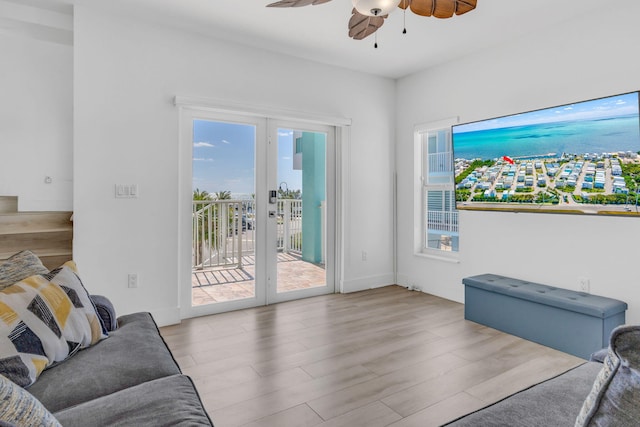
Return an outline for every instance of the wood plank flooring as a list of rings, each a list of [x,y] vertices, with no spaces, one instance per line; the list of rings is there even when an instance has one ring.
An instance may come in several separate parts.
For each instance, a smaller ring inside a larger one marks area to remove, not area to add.
[[[185,374],[191,376],[216,427],[250,426],[307,427],[375,426],[420,427],[437,426],[487,405],[583,363],[582,359],[464,320],[463,305],[419,292],[412,292],[396,285],[357,293],[329,295],[187,320],[178,325],[161,328],[161,332]]]

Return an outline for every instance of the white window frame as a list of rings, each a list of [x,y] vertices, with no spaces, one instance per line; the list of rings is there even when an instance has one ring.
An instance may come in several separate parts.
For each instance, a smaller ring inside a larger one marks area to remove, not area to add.
[[[427,202],[426,198],[428,190],[448,190],[455,191],[453,180],[450,184],[427,184],[426,177],[427,167],[424,163],[426,157],[424,153],[427,148],[426,146],[427,142],[423,138],[423,134],[440,131],[445,129],[450,131],[451,126],[459,123],[458,117],[455,117],[442,120],[421,124],[414,127],[414,254],[420,256],[454,262],[459,262],[460,247],[457,251],[448,251],[437,249],[427,247]],[[460,232],[458,227],[458,240],[460,236]]]

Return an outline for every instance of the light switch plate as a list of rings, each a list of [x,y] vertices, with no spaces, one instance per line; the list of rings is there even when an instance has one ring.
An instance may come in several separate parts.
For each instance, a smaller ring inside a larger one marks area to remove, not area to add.
[[[138,198],[138,184],[115,184],[115,198]]]

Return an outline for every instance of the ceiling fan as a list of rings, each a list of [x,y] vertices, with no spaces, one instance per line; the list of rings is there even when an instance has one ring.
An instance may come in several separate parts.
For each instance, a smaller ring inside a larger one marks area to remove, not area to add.
[[[389,13],[398,7],[404,10],[408,8],[417,15],[428,17],[432,16],[443,19],[466,13],[476,8],[477,0],[352,0],[353,5],[352,16],[348,23],[349,37],[357,40],[361,40],[376,32],[383,24]],[[299,7],[326,3],[332,0],[281,0],[267,5],[267,7]],[[402,33],[407,33],[405,28]]]

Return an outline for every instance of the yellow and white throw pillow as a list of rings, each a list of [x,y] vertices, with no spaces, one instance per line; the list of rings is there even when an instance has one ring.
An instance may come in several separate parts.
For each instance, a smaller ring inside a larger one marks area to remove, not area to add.
[[[86,317],[91,329],[91,346],[107,336],[107,331],[105,326],[104,326],[95,306],[91,300],[88,293],[79,276],[75,262],[69,260],[61,267],[51,271],[48,275],[43,276],[49,278],[51,283],[56,284],[62,288],[73,303],[75,308],[81,311]]]
[[[29,277],[0,291],[0,373],[19,385],[25,387],[31,385],[45,368],[62,361],[80,349],[88,347],[106,337],[106,333],[82,283],[78,276],[73,262],[68,262],[63,266],[48,273]]]

